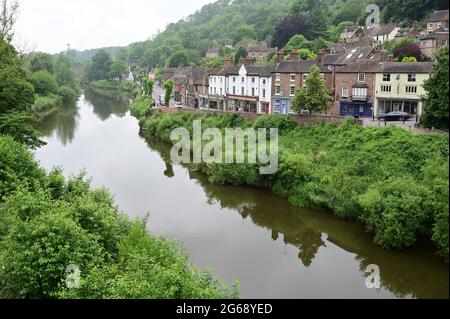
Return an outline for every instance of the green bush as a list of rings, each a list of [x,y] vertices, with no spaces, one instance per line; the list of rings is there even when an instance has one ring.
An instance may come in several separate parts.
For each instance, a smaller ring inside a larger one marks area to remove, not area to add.
[[[55,95],[58,91],[58,84],[55,77],[47,71],[40,71],[38,72],[32,73],[30,77],[30,81],[34,88],[37,94],[46,95],[51,93]]]
[[[5,298],[194,298],[235,298],[239,295],[236,289],[230,290],[214,279],[209,272],[202,272],[191,265],[188,257],[179,244],[163,238],[150,236],[146,231],[146,222],[133,222],[116,209],[112,196],[104,189],[92,190],[84,172],[67,180],[62,175],[60,169],[55,169],[46,175],[26,148],[9,137],[0,137],[0,297]],[[81,272],[81,287],[77,289],[68,289],[65,282],[67,278],[66,268],[70,265],[77,265]]]
[[[33,106],[33,110],[37,112],[42,112],[50,110],[53,108],[61,106],[62,102],[62,98],[57,95],[53,94],[49,94],[44,96],[42,95],[37,95]]]
[[[143,97],[140,95],[135,98],[135,99],[132,105],[131,106],[131,114],[137,118],[140,119],[144,118],[150,114],[151,108],[152,103],[153,105],[153,100],[150,98]]]
[[[418,239],[426,236],[430,237],[430,231],[433,221],[431,197],[430,191],[425,187],[415,181],[410,177],[394,178],[373,185],[365,195],[361,196],[361,205],[363,210],[361,218],[375,234],[375,242],[380,245],[386,248],[400,249],[413,246]]]
[[[41,180],[45,173],[33,159],[32,154],[27,150],[25,146],[13,140],[13,138],[0,136],[0,202],[2,201],[3,197],[15,191],[21,186],[34,187],[37,181]]]
[[[363,221],[375,235],[375,242],[383,247],[397,249],[413,246],[420,238],[433,239],[443,257],[448,258],[448,172],[448,161],[449,152],[448,137],[436,134],[415,134],[399,128],[391,127],[382,128],[357,126],[351,119],[338,126],[330,125],[298,126],[290,117],[274,116],[263,116],[251,123],[234,114],[218,115],[203,115],[187,113],[169,114],[155,111],[143,124],[146,132],[169,143],[172,129],[183,126],[192,132],[192,120],[201,119],[203,129],[213,127],[223,129],[230,127],[278,128],[280,133],[279,142],[279,166],[276,174],[264,177],[258,173],[259,165],[237,164],[201,164],[201,171],[208,176],[210,181],[217,184],[250,185],[272,188],[274,192],[287,198],[295,206],[316,208],[332,211],[341,218]]]

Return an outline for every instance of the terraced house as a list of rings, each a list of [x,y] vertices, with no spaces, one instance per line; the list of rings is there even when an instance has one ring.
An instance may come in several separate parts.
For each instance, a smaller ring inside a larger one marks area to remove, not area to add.
[[[380,64],[375,78],[374,101],[374,115],[377,116],[388,113],[402,111],[420,117],[423,113],[423,96],[427,95],[423,86],[424,82],[429,79],[434,69],[433,63],[427,62],[408,63],[386,62]]]
[[[313,65],[317,65],[321,69],[321,74],[329,88],[332,88],[333,84],[332,70],[316,61],[306,60],[301,60],[296,52],[294,52],[289,56],[289,60],[284,60],[282,53],[278,53],[279,62],[274,70],[272,79],[273,85],[272,109],[271,113],[276,114],[286,115],[295,113],[292,107],[293,100],[297,91],[305,85],[310,70]]]
[[[380,62],[369,60],[358,60],[339,69],[335,75],[335,96],[333,105],[331,109],[332,114],[338,114],[342,116],[367,117],[373,117],[374,92],[376,75],[380,67]]]
[[[193,68],[189,73],[187,83],[188,81],[188,85],[186,93],[186,102],[187,106],[195,108],[208,108],[208,102],[209,74],[214,73],[219,69],[209,68]]]
[[[227,65],[216,72],[209,74],[209,108],[224,111],[239,112],[261,114],[269,114],[271,110],[272,82],[272,76],[275,66],[262,66],[250,65],[247,60],[241,60],[239,65]]]

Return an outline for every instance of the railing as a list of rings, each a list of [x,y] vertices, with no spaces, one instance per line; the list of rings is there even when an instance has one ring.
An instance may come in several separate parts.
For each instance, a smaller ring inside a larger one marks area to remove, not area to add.
[[[369,95],[352,95],[352,100],[365,101],[367,101],[369,99],[368,96]]]

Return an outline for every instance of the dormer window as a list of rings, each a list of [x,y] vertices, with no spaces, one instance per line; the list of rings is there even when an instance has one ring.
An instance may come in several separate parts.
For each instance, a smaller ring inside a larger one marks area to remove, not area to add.
[[[391,80],[391,75],[389,74],[383,74],[383,82],[390,82]]]

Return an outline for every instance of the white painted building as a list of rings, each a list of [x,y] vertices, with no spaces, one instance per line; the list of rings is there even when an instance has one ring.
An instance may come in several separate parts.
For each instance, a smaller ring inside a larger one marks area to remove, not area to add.
[[[270,114],[271,110],[272,82],[272,72],[276,66],[264,66],[246,65],[243,64],[239,65],[227,66],[223,68],[216,74],[211,74],[209,80],[210,108],[227,111],[264,114]]]

